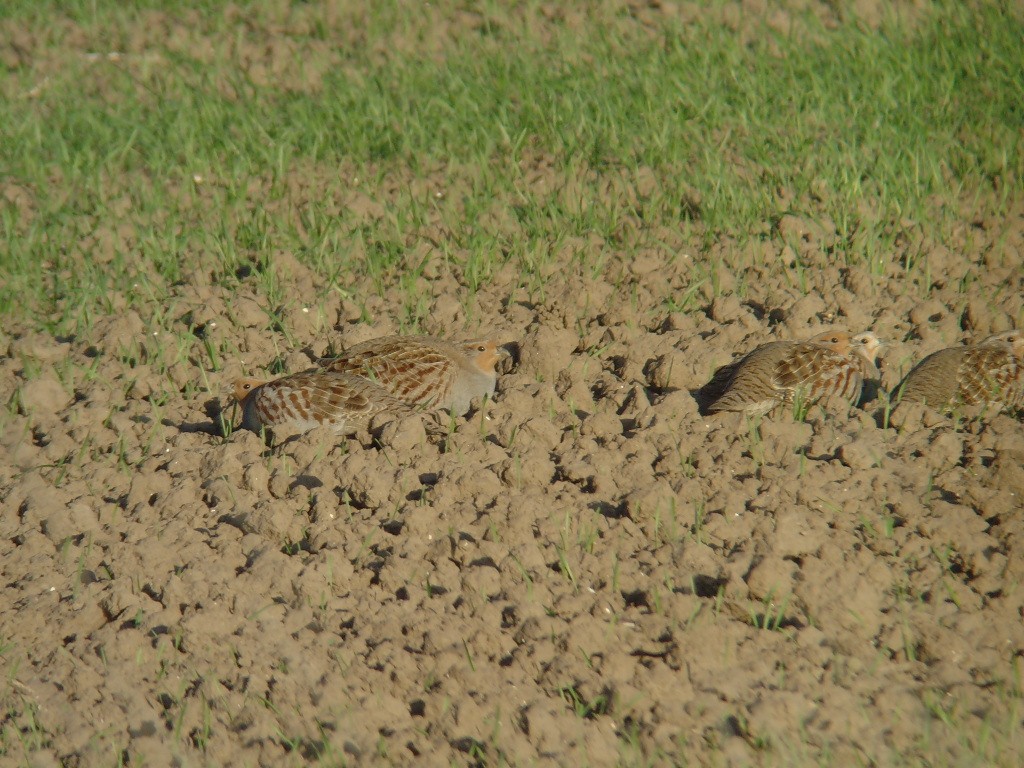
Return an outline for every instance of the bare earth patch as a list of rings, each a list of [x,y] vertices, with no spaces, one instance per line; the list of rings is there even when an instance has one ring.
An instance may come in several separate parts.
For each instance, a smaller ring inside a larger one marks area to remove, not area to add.
[[[403,233],[403,266],[312,301],[320,278],[291,252],[277,252],[228,287],[203,270],[190,270],[150,315],[112,305],[87,338],[51,338],[10,322],[1,333],[0,383],[18,402],[0,434],[2,710],[6,728],[24,734],[22,759],[34,765],[195,764],[223,765],[360,764],[792,764],[891,765],[907,754],[926,764],[955,764],[999,741],[993,764],[1016,765],[1023,759],[1020,665],[1024,647],[1024,435],[1018,413],[960,422],[922,411],[887,427],[883,397],[847,414],[813,411],[800,423],[787,411],[754,423],[734,414],[705,419],[691,394],[735,354],[772,339],[805,337],[832,325],[883,337],[883,390],[930,351],[1024,323],[1024,207],[999,220],[977,221],[966,211],[952,237],[962,251],[906,239],[883,270],[841,263],[831,254],[837,227],[821,217],[785,216],[748,244],[689,242],[671,227],[649,227],[641,211],[658,180],[643,170],[603,177],[603,195],[636,203],[611,237],[562,237],[535,266],[535,282],[514,264],[482,276],[470,273],[439,212],[421,230]],[[515,351],[499,377],[496,398],[463,419],[385,423],[373,435],[344,441],[318,431],[269,449],[251,432],[221,435],[231,379],[277,366],[296,372],[327,351],[400,330],[408,296],[418,296],[422,331],[450,337],[492,335]],[[365,195],[354,182],[343,200],[324,169],[301,168],[282,179],[299,203],[317,199],[352,225],[386,216],[392,194],[458,200],[473,186],[472,171],[434,167]],[[522,188],[589,206],[594,179],[563,178],[538,154],[523,163]],[[484,222],[512,239],[523,232],[512,201],[496,201]],[[204,374],[206,340],[230,340],[240,353],[216,373]],[[264,76],[288,75],[291,57],[259,49]],[[111,250],[132,251],[132,238],[110,222],[97,232]],[[280,297],[271,308],[253,286],[263,269],[274,272]],[[160,334],[169,323],[188,347],[185,354]],[[3,193],[17,204],[30,194],[9,183]],[[904,270],[908,259],[929,259],[929,270]],[[76,461],[83,451],[108,457],[104,463]],[[259,205],[262,181],[254,178],[249,200]],[[369,246],[353,234],[349,256]],[[700,199],[682,202],[699,219]]]

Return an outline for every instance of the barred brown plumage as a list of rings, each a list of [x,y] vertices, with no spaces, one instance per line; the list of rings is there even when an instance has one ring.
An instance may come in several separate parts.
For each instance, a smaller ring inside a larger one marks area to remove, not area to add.
[[[986,403],[998,408],[1024,406],[1024,331],[1009,331],[992,335],[976,344],[943,349],[926,357],[912,369],[896,389],[897,397],[900,401],[921,402],[938,409],[947,409],[962,405]]]
[[[494,394],[496,383],[495,364],[507,353],[492,340],[452,342],[425,336],[391,336],[371,340],[354,346],[338,356],[317,361],[323,370],[357,375],[369,378],[396,398],[411,405],[429,409],[446,409],[457,415],[465,415],[473,398]]]
[[[248,378],[234,381],[234,397],[241,404],[243,411],[241,427],[257,432],[263,427],[271,428],[285,426],[304,432],[319,426],[327,426],[339,433],[351,433],[366,425],[374,415],[386,411],[397,416],[414,411],[409,405],[399,400],[370,380],[354,375],[321,371],[311,371],[283,377],[269,382]]]
[[[736,361],[718,369],[704,390],[712,401],[708,407],[709,412],[742,411],[753,414],[764,414],[800,395],[806,403],[836,399],[851,404],[859,400],[865,378],[877,377],[875,361],[881,342],[873,333],[864,333],[853,336],[843,331],[828,331],[803,341],[781,341],[764,344]]]

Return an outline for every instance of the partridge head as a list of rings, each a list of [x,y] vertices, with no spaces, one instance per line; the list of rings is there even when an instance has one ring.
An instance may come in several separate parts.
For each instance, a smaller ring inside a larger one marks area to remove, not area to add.
[[[851,337],[851,343],[852,351],[867,363],[874,369],[877,369],[877,357],[882,346],[884,346],[883,342],[872,332],[864,332]]]

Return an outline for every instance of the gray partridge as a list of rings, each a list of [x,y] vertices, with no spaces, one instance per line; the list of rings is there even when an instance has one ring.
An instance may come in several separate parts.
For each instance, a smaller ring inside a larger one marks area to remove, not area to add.
[[[315,370],[283,377],[272,381],[245,378],[234,381],[234,397],[240,403],[243,413],[241,427],[258,433],[261,428],[290,427],[302,433],[319,426],[326,426],[341,434],[350,434],[366,426],[374,415],[387,411],[398,416],[413,412],[409,405],[399,400],[375,383],[363,377],[344,373]]]
[[[782,403],[792,402],[799,392],[806,404],[838,398],[853,405],[860,399],[864,380],[878,377],[875,361],[881,343],[875,334],[867,332],[854,336],[842,331],[828,331],[802,341],[780,341],[763,344],[735,362],[719,368],[703,391],[713,400],[707,407],[708,412],[741,411],[751,414],[766,414]]]
[[[322,370],[366,377],[400,400],[412,406],[433,410],[446,409],[456,415],[465,415],[473,398],[493,395],[496,384],[495,364],[508,353],[493,341],[483,340],[452,342],[424,336],[392,336],[371,340],[352,347],[339,356],[319,360]]]
[[[990,336],[976,344],[943,349],[926,357],[912,369],[896,389],[900,401],[921,402],[940,410],[958,406],[985,403],[998,408],[1024,406],[1024,331],[1009,331]]]

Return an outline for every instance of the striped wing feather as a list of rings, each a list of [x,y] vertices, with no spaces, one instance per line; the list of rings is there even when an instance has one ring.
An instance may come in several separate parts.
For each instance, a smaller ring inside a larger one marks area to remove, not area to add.
[[[781,403],[791,401],[799,390],[809,402],[837,395],[848,402],[854,402],[860,395],[866,362],[856,361],[823,344],[809,342],[775,342],[759,347],[740,360],[718,369],[705,389],[711,393],[722,392],[716,401],[708,407],[710,411],[741,410],[766,411]]]
[[[450,357],[427,343],[406,337],[391,337],[368,341],[353,347],[340,356],[319,361],[325,371],[363,376],[374,382],[395,397],[407,403],[423,406],[427,406],[443,401],[451,391],[456,372],[456,365]]]
[[[372,382],[362,377],[341,373],[315,371],[293,375],[265,384],[254,396],[258,397],[256,407],[261,423],[269,426],[288,424],[307,429],[317,425],[355,428],[366,423],[376,414],[386,410],[398,413],[409,411],[409,407]]]
[[[966,404],[973,404],[983,402],[999,402],[1010,406],[1014,406],[1024,402],[1024,382],[1022,378],[1021,363],[1012,355],[1008,345],[994,344],[984,344],[967,350],[959,369],[959,397]]]
[[[827,348],[811,344],[800,344],[786,357],[779,362],[776,368],[775,379],[776,388],[784,393],[784,400],[790,400],[798,390],[802,390],[808,402],[836,396],[850,403],[859,397],[863,382],[863,366],[847,357]]]

